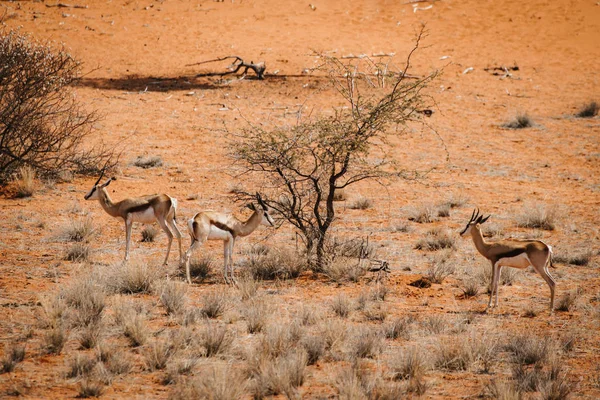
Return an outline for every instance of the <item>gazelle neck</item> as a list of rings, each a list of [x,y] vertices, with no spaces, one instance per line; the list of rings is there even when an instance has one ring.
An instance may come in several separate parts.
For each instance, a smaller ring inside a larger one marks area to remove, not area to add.
[[[118,209],[112,201],[106,189],[107,188],[102,188],[99,193],[98,199],[102,207],[107,213],[113,217],[117,217],[121,215],[118,214]]]
[[[470,232],[474,243],[476,248],[483,256],[487,258],[488,251],[489,249],[489,245],[484,239],[480,229],[479,225],[477,225],[472,227]]]
[[[241,223],[239,231],[237,234],[239,236],[246,236],[252,233],[260,224],[262,220],[263,216],[263,211],[256,209],[253,213],[246,221]]]

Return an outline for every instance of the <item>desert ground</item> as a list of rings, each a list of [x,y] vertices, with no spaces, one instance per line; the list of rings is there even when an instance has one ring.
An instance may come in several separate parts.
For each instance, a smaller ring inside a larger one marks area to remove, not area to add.
[[[251,212],[232,200],[231,189],[242,185],[253,191],[263,191],[262,183],[236,174],[228,150],[230,134],[265,121],[282,126],[294,123],[299,108],[318,116],[344,103],[323,74],[315,70],[319,52],[351,61],[347,56],[393,54],[395,63],[402,66],[423,23],[427,32],[408,72],[419,77],[439,71],[426,93],[435,101],[434,114],[388,144],[401,168],[429,172],[419,180],[364,181],[345,190],[332,232],[340,240],[367,240],[374,258],[389,262],[391,272],[379,282],[371,272],[303,273],[295,279],[255,280],[247,278],[235,288],[222,280],[223,244],[211,241],[194,254],[196,264],[210,259],[209,272],[188,286],[179,268],[176,240],[168,267],[161,267],[168,239],[160,230],[153,242],[142,242],[142,225],[133,226],[131,260],[124,264],[125,238],[123,223],[105,213],[97,202],[83,200],[97,178],[78,176],[57,180],[40,179],[32,197],[16,199],[8,189],[0,200],[0,340],[6,361],[13,349],[25,349],[24,359],[0,375],[0,397],[71,398],[93,394],[106,398],[404,398],[600,398],[600,117],[576,118],[577,111],[589,101],[600,101],[600,5],[596,0],[518,1],[303,1],[71,0],[61,3],[52,0],[0,2],[3,30],[17,29],[37,40],[63,45],[82,65],[83,78],[72,88],[78,100],[103,117],[95,126],[94,141],[117,146],[121,155],[109,191],[113,199],[163,192],[178,199],[178,222],[185,250],[189,245],[186,221],[201,210],[214,209],[247,218]],[[513,237],[544,240],[554,249],[557,311],[549,313],[549,288],[533,270],[512,270],[499,287],[499,307],[486,313],[490,264],[477,252],[471,239],[458,237],[476,207],[492,218],[484,225],[488,240]],[[282,222],[276,229],[264,227],[236,243],[233,260],[240,278],[274,252],[295,252],[298,237],[291,225]],[[196,75],[222,71],[227,63],[196,63],[230,55],[266,64],[266,79]],[[89,295],[103,305],[93,327],[81,321],[84,311],[76,300]],[[126,274],[140,274],[146,286],[134,294],[109,288]],[[448,238],[452,248],[435,251],[415,247],[433,232]],[[440,267],[450,275],[424,289],[408,285]],[[522,227],[520,221],[539,213],[553,229]],[[525,113],[534,124],[527,129],[508,129],[502,125]],[[77,245],[90,250],[84,261],[69,261],[66,256]],[[82,223],[87,230],[82,242],[72,243],[67,234]],[[161,160],[150,168],[137,167],[139,158]],[[532,350],[538,358],[522,360],[520,351]],[[180,308],[165,305],[168,289]],[[415,217],[430,212],[431,222],[418,223]],[[305,360],[309,349],[319,356],[313,363]],[[464,294],[471,283],[477,294]]]

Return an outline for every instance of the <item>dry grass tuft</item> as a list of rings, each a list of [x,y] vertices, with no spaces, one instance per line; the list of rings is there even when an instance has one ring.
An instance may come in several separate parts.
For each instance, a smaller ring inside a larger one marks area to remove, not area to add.
[[[362,264],[354,259],[350,259],[343,257],[335,257],[332,261],[329,262],[323,267],[323,271],[333,282],[340,283],[348,281],[351,282],[358,282],[366,273],[366,271]]]
[[[546,360],[549,347],[549,342],[547,338],[541,338],[534,335],[531,336],[520,335],[514,336],[508,339],[508,343],[503,348],[510,353],[513,361],[514,362],[520,365],[529,365],[542,363]]]
[[[18,363],[23,361],[25,357],[25,345],[20,345],[16,343],[13,343],[5,345],[4,357],[0,361],[1,368],[0,369],[0,373],[5,373],[12,372],[15,368]]]
[[[450,233],[448,231],[436,228],[427,232],[425,236],[418,241],[415,246],[415,249],[420,250],[435,251],[445,249],[454,249],[456,241],[455,237]]]
[[[512,129],[522,129],[531,127],[534,125],[533,120],[526,114],[524,114],[518,113],[513,121],[509,121],[501,125],[503,128]]]
[[[122,302],[117,304],[114,310],[114,316],[116,324],[121,328],[125,337],[128,338],[132,347],[136,347],[144,345],[148,339],[149,333],[146,323],[146,319],[145,312],[141,309],[135,307],[130,303],[126,302]]]
[[[265,326],[270,316],[270,310],[264,301],[258,299],[254,300],[251,300],[245,303],[244,307],[242,310],[242,314],[246,322],[248,332],[252,334],[261,332]]]
[[[303,335],[303,331],[299,324],[293,322],[284,326],[278,325],[269,325],[266,329],[265,333],[260,337],[258,350],[260,354],[263,354],[271,358],[276,358],[288,353],[290,349],[294,348],[301,339]]]
[[[200,310],[202,314],[209,318],[215,319],[222,315],[228,305],[228,299],[224,293],[213,291],[205,296],[204,302]]]
[[[250,379],[250,390],[254,398],[263,398],[267,396],[271,396],[283,394],[288,398],[300,398],[296,388],[304,384],[305,374],[305,370],[307,363],[307,357],[305,352],[301,350],[299,351],[293,351],[280,357],[271,359],[262,357],[254,357],[248,367],[248,375]]]
[[[206,357],[213,357],[223,353],[228,349],[229,349],[233,341],[233,338],[226,326],[215,322],[206,321],[200,333],[198,341],[199,345],[203,348],[203,355]]]
[[[141,232],[141,236],[142,236],[141,242],[154,242],[156,236],[158,235],[159,231],[152,225],[145,225],[142,230]]]
[[[86,218],[82,220],[78,219],[72,219],[66,227],[61,230],[60,236],[63,240],[71,242],[86,242],[95,234],[96,230],[94,226],[93,221],[90,217],[86,217]]]
[[[417,206],[410,207],[408,211],[409,215],[408,220],[421,224],[426,223],[431,223],[437,221],[437,209],[434,205],[427,203],[421,203]]]
[[[415,321],[413,317],[409,316],[400,318],[396,318],[390,322],[386,324],[383,328],[383,333],[386,338],[394,340],[398,338],[409,340],[412,327]]]
[[[16,191],[14,196],[17,198],[23,198],[30,197],[34,194],[35,190],[38,185],[36,178],[36,173],[34,169],[30,166],[26,165],[18,169],[18,176],[13,183]]]
[[[305,350],[307,355],[307,365],[314,365],[321,358],[325,351],[325,339],[321,336],[314,335],[310,335],[302,338],[301,343]]]
[[[181,315],[185,310],[187,299],[187,293],[188,285],[181,282],[168,280],[164,282],[159,290],[159,299],[166,311],[168,315]]]
[[[255,253],[251,253],[247,263],[247,268],[251,276],[257,280],[294,279],[307,269],[307,265],[305,259],[294,251],[287,249],[274,248],[265,252]]]
[[[200,283],[206,280],[210,275],[214,267],[214,262],[211,256],[205,255],[199,258],[193,256],[191,257],[189,266],[190,268],[190,275],[193,281],[200,282]],[[181,265],[178,274],[181,277],[185,277],[186,273],[185,269],[183,265]]]
[[[448,323],[446,320],[446,318],[438,314],[433,314],[435,315],[430,315],[419,322],[424,331],[430,334],[438,335],[444,332],[449,329]]]
[[[259,283],[251,276],[244,276],[237,280],[237,287],[240,291],[242,301],[246,301],[253,298],[258,293]]]
[[[103,383],[97,380],[89,379],[83,379],[80,383],[78,391],[78,398],[88,398],[93,397],[98,398],[103,394],[105,387]]]
[[[84,327],[79,334],[78,339],[81,349],[91,349],[96,347],[100,341],[104,327],[101,322],[88,324]]]
[[[143,349],[143,353],[146,366],[150,371],[161,370],[165,369],[169,360],[172,358],[175,353],[174,347],[166,341],[162,340],[158,340]]]
[[[148,156],[146,157],[142,156],[138,156],[133,162],[132,164],[137,167],[145,169],[153,168],[162,166],[163,164],[161,157],[157,156]]]
[[[573,265],[580,266],[588,266],[593,256],[593,252],[588,250],[583,252],[577,253],[573,253],[569,252],[554,254],[553,257],[553,262],[556,263]]]
[[[468,279],[463,280],[461,287],[462,293],[463,291],[464,298],[470,298],[475,297],[478,295],[479,291],[479,282],[473,279],[469,278],[466,278]]]
[[[414,379],[421,380],[425,374],[428,368],[424,357],[420,351],[416,347],[412,347],[409,351],[396,353],[392,359],[389,365],[394,380],[409,380]]]
[[[436,348],[436,352],[434,360],[434,366],[439,369],[453,371],[466,371],[474,360],[474,355],[471,346],[467,339],[458,340],[454,339],[452,340],[444,340],[439,342]]]
[[[58,326],[51,329],[45,333],[42,344],[44,352],[48,354],[53,354],[55,355],[60,354],[64,346],[68,339],[68,333],[62,326]]]
[[[125,294],[144,293],[148,294],[152,293],[153,285],[163,273],[162,267],[155,265],[151,265],[143,262],[133,261],[123,263],[117,263],[110,265],[107,269],[107,273],[103,280],[106,287],[109,293],[120,293]]]
[[[351,303],[349,299],[344,294],[340,294],[334,298],[331,303],[331,308],[334,313],[338,316],[342,318],[347,318],[350,313],[351,309]]]
[[[556,208],[546,206],[542,204],[538,204],[534,205],[528,205],[519,216],[517,216],[516,222],[518,227],[538,229],[553,231],[556,226],[556,219],[557,213]]]
[[[66,304],[77,310],[75,322],[77,326],[87,326],[97,324],[101,321],[106,304],[106,296],[102,288],[91,279],[86,277],[82,277],[77,280],[68,287],[65,291],[64,297]]]
[[[600,106],[597,102],[593,101],[590,101],[582,106],[576,115],[579,118],[592,118],[596,116],[600,110]]]
[[[98,362],[95,357],[91,357],[77,353],[77,355],[70,359],[66,376],[68,378],[75,378],[83,376],[89,376]]]
[[[91,253],[91,249],[89,245],[85,243],[75,243],[68,249],[65,255],[65,260],[69,261],[78,262],[84,262],[88,261]]]
[[[350,355],[357,358],[373,358],[382,352],[385,346],[383,338],[380,331],[372,328],[360,327],[355,335],[351,340],[351,344]]]
[[[349,204],[349,209],[361,210],[365,210],[370,208],[374,205],[371,199],[361,196],[360,196],[356,198]]]
[[[575,305],[579,296],[578,291],[574,290],[575,291],[570,291],[566,293],[561,297],[559,299],[557,303],[556,310],[566,312],[571,311]]]
[[[178,381],[168,399],[175,400],[202,399],[221,400],[242,399],[246,390],[247,383],[237,370],[234,369],[229,365],[222,366],[216,365],[205,371],[197,378],[182,379]]]

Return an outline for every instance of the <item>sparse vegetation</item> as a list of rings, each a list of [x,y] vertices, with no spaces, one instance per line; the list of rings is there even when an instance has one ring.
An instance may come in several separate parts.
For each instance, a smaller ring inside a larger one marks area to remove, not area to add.
[[[214,267],[214,262],[211,256],[203,256],[199,258],[192,256],[190,260],[189,266],[190,270],[190,275],[193,281],[202,282],[206,280],[210,276],[211,272]],[[180,265],[179,276],[185,276],[185,268]]]
[[[36,180],[36,172],[31,166],[27,165],[19,168],[18,172],[18,176],[13,182],[15,190],[15,197],[20,198],[24,198],[31,197],[34,193],[38,184]]]
[[[575,289],[575,291],[570,291],[566,293],[561,297],[559,298],[557,303],[556,310],[566,312],[571,311],[575,305],[578,297],[578,293]]]
[[[227,327],[216,322],[206,321],[200,333],[199,343],[203,349],[203,355],[206,357],[212,357],[221,354],[229,348],[233,340]]]
[[[222,315],[226,308],[228,303],[227,297],[222,293],[214,291],[205,296],[203,305],[200,310],[202,314],[209,318],[217,318]]]
[[[510,353],[514,362],[520,365],[530,365],[540,363],[546,360],[549,347],[549,343],[547,339],[538,337],[534,335],[530,336],[520,335],[509,338],[508,342],[505,346],[505,350]]]
[[[462,283],[461,289],[465,298],[471,298],[477,296],[479,292],[479,284],[476,280],[469,278],[465,280]]]
[[[68,333],[62,326],[58,326],[51,329],[45,333],[44,337],[43,346],[43,350],[48,354],[60,354],[68,338]]]
[[[579,266],[588,266],[593,256],[593,252],[589,251],[577,252],[561,252],[553,254],[553,262],[563,264],[567,264]]]
[[[158,340],[153,342],[148,346],[144,350],[144,357],[147,368],[151,371],[158,370],[162,370],[166,368],[168,362],[174,354],[174,349],[172,345],[166,341],[162,340]]]
[[[424,375],[427,369],[425,358],[416,347],[413,347],[409,350],[396,353],[392,359],[390,364],[390,368],[393,374],[393,379],[400,380],[421,379]]]
[[[528,205],[524,210],[517,218],[517,226],[525,228],[532,228],[553,231],[556,226],[556,208],[546,206],[541,204],[536,205]]]
[[[64,240],[72,242],[87,242],[90,237],[92,237],[95,232],[93,221],[90,217],[87,217],[83,219],[72,219],[68,225],[68,226],[63,229],[61,236]]]
[[[356,198],[349,204],[349,209],[361,210],[365,210],[371,208],[373,204],[371,199],[361,196],[360,196]]]
[[[514,119],[503,124],[502,125],[503,128],[512,129],[522,129],[532,127],[534,124],[531,118],[526,114],[525,114],[520,113],[516,115],[515,119]]]
[[[452,371],[463,371],[468,369],[474,360],[474,355],[469,342],[465,339],[460,340],[443,340],[439,342],[436,348],[436,355],[434,361],[435,368]]]
[[[262,331],[265,326],[269,316],[269,309],[265,303],[261,300],[252,300],[245,303],[242,313],[246,322],[248,332],[252,334],[257,333]]]
[[[438,254],[433,260],[427,272],[427,278],[431,283],[441,284],[447,277],[455,273],[456,268],[451,258],[451,254],[448,252],[443,252],[445,253]]]
[[[307,268],[305,260],[293,251],[286,249],[281,249],[275,248],[264,252],[256,253],[252,253],[247,263],[247,268],[254,279],[259,280],[290,279],[295,279]]]
[[[99,397],[103,394],[105,389],[105,385],[101,382],[97,380],[91,379],[84,379],[79,383],[78,397],[81,398]]]
[[[88,261],[91,253],[91,250],[89,245],[85,243],[74,243],[67,251],[65,256],[65,260],[76,262],[83,262]]]
[[[424,238],[419,240],[415,246],[415,249],[421,250],[434,251],[445,249],[455,249],[455,237],[446,231],[439,229],[433,229],[428,231]]]
[[[154,242],[155,237],[156,237],[159,232],[153,225],[145,225],[141,232],[142,237],[141,242]]]
[[[600,110],[600,105],[596,102],[594,101],[590,101],[582,106],[576,115],[579,118],[591,118],[596,116]]]
[[[104,283],[110,293],[121,293],[125,294],[144,293],[152,293],[153,285],[162,273],[162,267],[138,261],[131,261],[126,263],[117,263],[110,265],[107,269],[104,279]]]
[[[427,223],[431,223],[436,221],[437,215],[437,210],[435,206],[431,204],[425,203],[421,203],[417,206],[409,207],[409,215],[408,220],[413,221],[420,224]]]
[[[163,166],[163,162],[160,156],[138,156],[133,162],[132,164],[137,167],[145,169],[154,168]]]
[[[402,338],[406,340],[410,339],[410,335],[412,327],[414,320],[412,317],[403,317],[401,318],[396,318],[390,322],[383,326],[383,330],[385,337],[394,340],[398,338]]]
[[[17,364],[23,361],[25,357],[25,345],[15,343],[11,343],[6,345],[4,351],[4,355],[0,362],[1,368],[0,373],[5,373],[12,372]]]
[[[336,315],[342,318],[347,318],[349,314],[351,309],[351,305],[350,301],[344,294],[340,294],[333,299],[331,303],[331,308]]]
[[[362,358],[372,358],[382,352],[385,346],[382,335],[378,330],[371,328],[364,328],[360,327],[351,340],[351,348],[350,353],[353,357]]]
[[[159,299],[168,314],[181,314],[185,309],[187,298],[187,284],[174,281],[168,280],[163,283],[159,290]]]

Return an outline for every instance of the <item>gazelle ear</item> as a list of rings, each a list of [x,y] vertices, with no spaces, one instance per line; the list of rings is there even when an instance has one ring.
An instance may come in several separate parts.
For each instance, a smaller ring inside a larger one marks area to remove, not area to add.
[[[482,224],[486,222],[491,216],[492,215],[488,215],[488,216],[482,219],[479,223]]]
[[[249,203],[245,206],[248,208],[253,211],[256,211],[256,209],[253,203]]]
[[[116,180],[116,178],[112,177],[108,179],[107,182],[99,186],[101,188],[107,187],[113,180]]]
[[[482,222],[481,223],[483,216],[484,215],[480,215],[476,220],[475,223],[477,224],[481,224]]]

